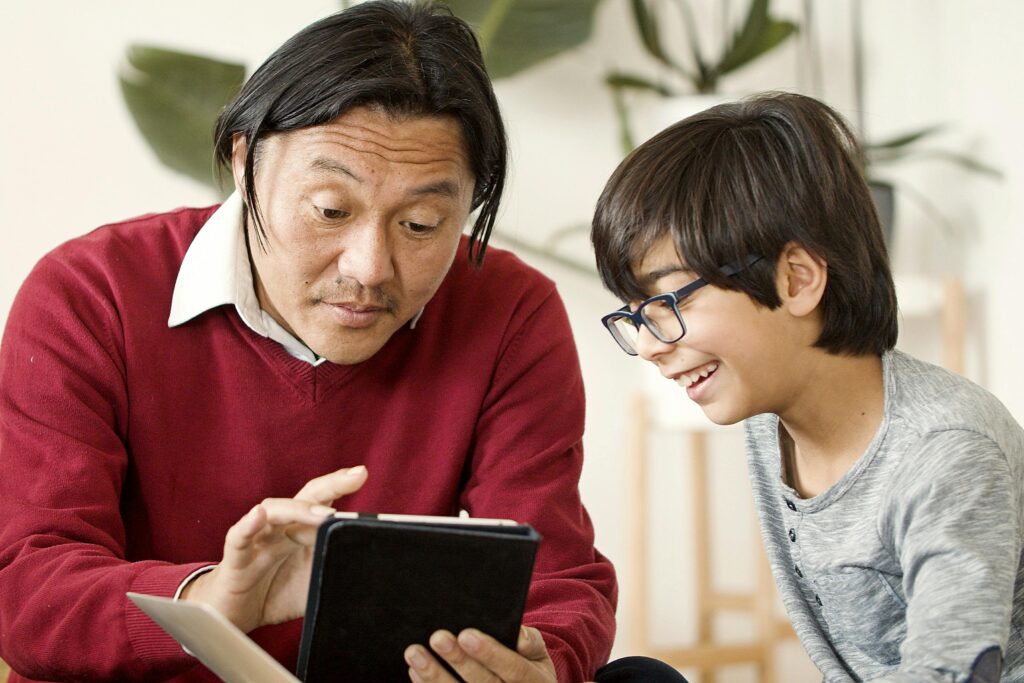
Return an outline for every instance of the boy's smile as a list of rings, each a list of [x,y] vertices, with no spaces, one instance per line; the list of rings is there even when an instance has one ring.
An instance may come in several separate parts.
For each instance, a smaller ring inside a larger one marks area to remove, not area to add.
[[[677,383],[714,423],[731,424],[779,406],[780,397],[800,374],[797,369],[788,367],[785,354],[777,353],[781,344],[791,344],[784,327],[780,327],[781,311],[758,306],[747,294],[706,285],[677,304],[686,325],[686,335],[675,343],[661,342],[645,329],[641,329],[636,345],[639,356],[655,364],[663,376]],[[678,255],[671,237],[667,235],[654,243],[634,270],[637,280],[649,286],[648,296],[678,289],[697,278]]]

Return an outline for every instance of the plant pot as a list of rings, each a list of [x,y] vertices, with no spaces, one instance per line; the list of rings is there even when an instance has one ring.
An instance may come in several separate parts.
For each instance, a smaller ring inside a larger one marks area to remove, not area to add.
[[[659,97],[644,111],[638,112],[636,124],[636,139],[638,143],[649,138],[671,125],[695,114],[717,105],[738,99],[738,97],[715,93],[713,94],[698,94],[670,97]]]

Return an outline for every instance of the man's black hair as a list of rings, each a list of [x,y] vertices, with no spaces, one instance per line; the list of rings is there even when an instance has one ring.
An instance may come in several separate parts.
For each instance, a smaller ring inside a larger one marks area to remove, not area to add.
[[[376,0],[362,3],[311,24],[279,47],[246,82],[237,98],[219,117],[215,132],[216,160],[230,169],[234,136],[241,133],[247,144],[244,172],[244,199],[261,243],[266,237],[254,182],[260,140],[270,134],[327,124],[354,107],[372,106],[392,117],[452,116],[459,124],[475,179],[472,210],[479,209],[470,237],[469,259],[480,266],[499,207],[507,171],[507,140],[501,115],[475,35],[464,21],[453,16],[448,8],[437,3]]]

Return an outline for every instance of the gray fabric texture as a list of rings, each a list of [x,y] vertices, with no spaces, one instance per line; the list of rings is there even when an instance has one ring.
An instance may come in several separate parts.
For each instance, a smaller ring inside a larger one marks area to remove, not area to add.
[[[1002,681],[1024,681],[1024,564],[1021,557],[1024,522],[1024,432],[998,400],[969,380],[896,351],[883,355],[885,413],[874,439],[852,468],[827,491],[804,500],[783,480],[779,418],[772,414],[757,415],[746,421],[748,463],[761,530],[782,600],[801,642],[826,681],[963,682],[997,680],[990,649],[997,646],[1003,657]]]

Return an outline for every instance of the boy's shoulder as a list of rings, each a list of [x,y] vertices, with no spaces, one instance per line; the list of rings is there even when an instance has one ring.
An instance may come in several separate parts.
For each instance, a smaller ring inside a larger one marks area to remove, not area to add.
[[[893,350],[883,356],[886,390],[886,412],[890,420],[900,420],[919,431],[928,432],[959,429],[984,432],[1005,430],[1022,433],[1021,429],[1005,407],[994,395],[970,380],[946,369],[918,359],[903,352]]]
[[[968,467],[974,464],[972,454],[998,451],[1015,477],[1024,476],[1024,431],[1002,403],[992,394],[967,378],[899,351],[891,351],[883,357],[886,376],[886,418],[889,424],[889,450],[899,451],[903,470],[922,472],[915,468],[927,466],[921,459],[932,459],[936,451],[942,452],[942,460],[957,461],[959,466]]]

